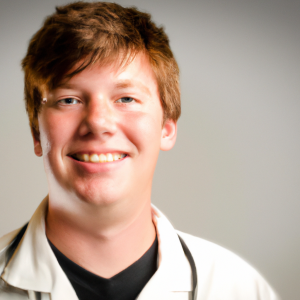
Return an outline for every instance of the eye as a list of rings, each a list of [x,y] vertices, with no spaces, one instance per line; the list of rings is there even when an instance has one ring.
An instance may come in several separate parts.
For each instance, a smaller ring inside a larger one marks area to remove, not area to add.
[[[130,103],[135,101],[133,98],[129,97],[123,97],[119,99],[115,102],[118,103]]]
[[[79,100],[78,100],[74,98],[65,98],[58,101],[58,102],[62,104],[72,105],[80,103]]]

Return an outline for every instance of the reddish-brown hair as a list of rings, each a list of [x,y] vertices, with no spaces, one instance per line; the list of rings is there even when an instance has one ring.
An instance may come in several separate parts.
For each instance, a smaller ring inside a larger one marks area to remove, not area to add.
[[[138,52],[144,51],[147,55],[157,80],[161,102],[164,113],[164,120],[169,119],[177,120],[180,116],[181,108],[180,104],[179,71],[178,66],[169,45],[169,40],[162,27],[158,27],[152,22],[150,14],[140,12],[135,7],[125,8],[115,3],[97,2],[90,3],[84,2],[75,2],[65,6],[57,7],[55,13],[47,17],[41,29],[31,39],[27,53],[22,62],[22,66],[25,74],[25,104],[33,134],[38,135],[39,131],[37,116],[40,110],[43,91],[43,87],[50,90],[56,87],[66,76],[71,77],[80,72],[90,65],[95,63],[104,64],[118,61],[123,65],[130,62]]]

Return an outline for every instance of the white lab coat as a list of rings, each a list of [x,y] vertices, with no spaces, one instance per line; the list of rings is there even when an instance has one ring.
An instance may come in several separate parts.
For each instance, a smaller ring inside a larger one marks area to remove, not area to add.
[[[278,300],[275,294],[263,278],[251,267],[236,255],[225,249],[207,241],[175,230],[171,224],[163,214],[154,208],[158,214],[154,219],[157,231],[159,247],[158,269],[139,295],[137,300],[191,300],[192,282],[191,267],[184,253],[177,234],[181,236],[192,254],[196,265],[198,281],[197,292],[197,300]],[[76,293],[57,261],[55,256],[50,247],[45,234],[45,217],[48,201],[47,196],[37,209],[30,221],[27,229],[17,249],[7,265],[5,267],[5,255],[7,249],[18,232],[17,230],[4,236],[0,240],[0,300],[23,300],[28,299],[35,300],[39,298],[36,292],[40,292],[41,300],[78,300]]]

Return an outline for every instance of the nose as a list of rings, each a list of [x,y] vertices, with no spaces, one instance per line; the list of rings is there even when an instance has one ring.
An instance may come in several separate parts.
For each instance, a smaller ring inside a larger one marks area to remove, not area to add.
[[[91,99],[86,107],[85,114],[84,118],[79,131],[80,136],[84,136],[90,134],[102,139],[110,136],[115,133],[117,128],[116,123],[116,114],[111,103],[106,99],[101,99]]]

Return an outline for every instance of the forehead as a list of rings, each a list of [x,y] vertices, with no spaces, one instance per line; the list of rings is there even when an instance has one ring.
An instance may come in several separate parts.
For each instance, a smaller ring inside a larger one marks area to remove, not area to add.
[[[154,92],[158,95],[158,86],[157,81],[148,57],[145,53],[139,53],[129,62],[122,65],[117,62],[105,63],[107,64],[96,63],[87,67],[87,68],[70,78],[67,76],[58,84],[57,88],[66,88],[71,89],[85,87],[85,88],[98,87],[113,87],[117,89],[138,88],[146,93]],[[80,66],[81,62],[80,62],[68,73],[70,74]]]

